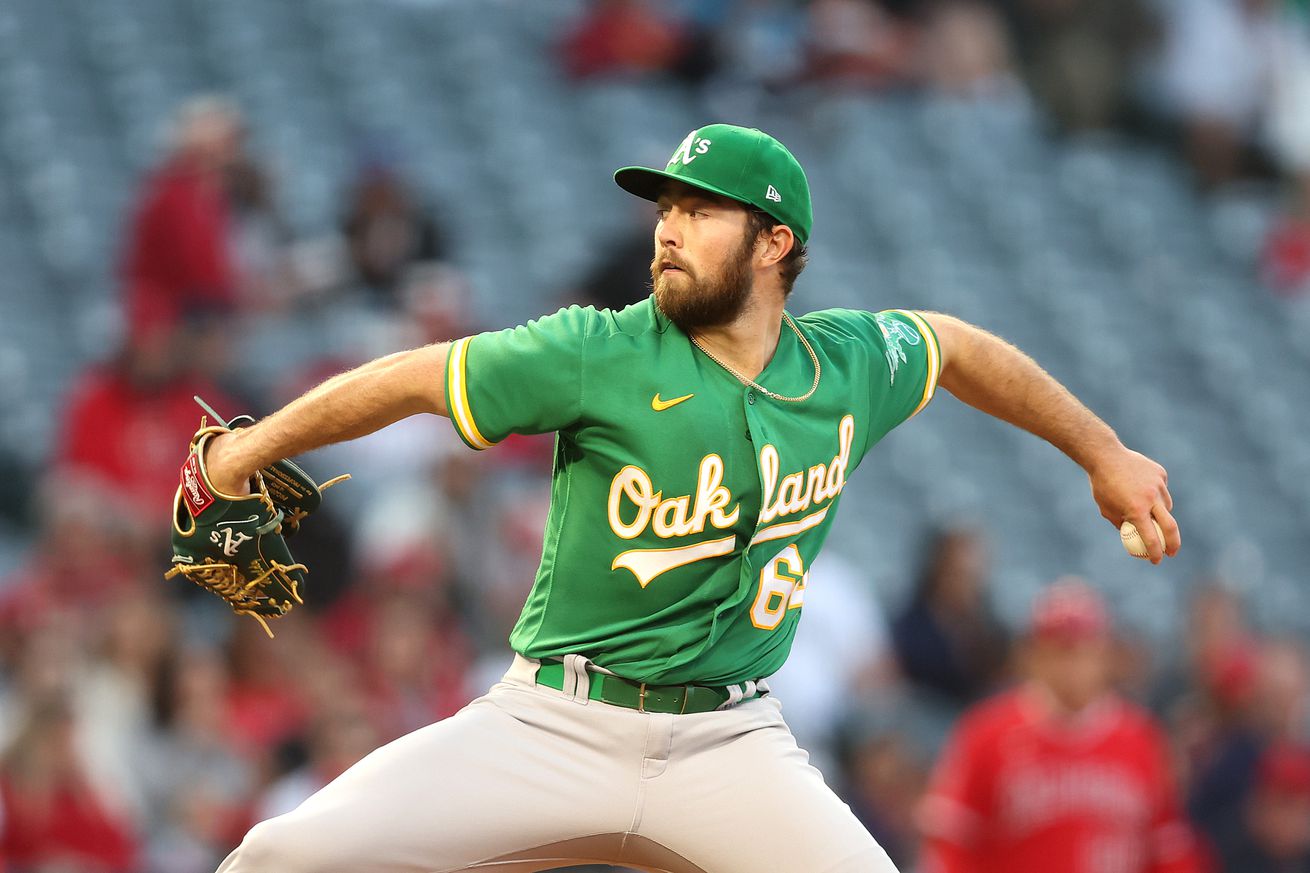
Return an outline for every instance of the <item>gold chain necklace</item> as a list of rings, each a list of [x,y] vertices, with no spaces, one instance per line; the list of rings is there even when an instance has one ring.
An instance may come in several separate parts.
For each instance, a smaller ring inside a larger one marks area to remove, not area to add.
[[[806,393],[798,397],[788,397],[777,394],[765,388],[742,374],[708,350],[693,334],[688,334],[693,344],[709,358],[744,384],[748,385],[773,400],[792,403],[804,401],[814,394],[819,384],[821,372],[820,362],[811,346],[788,314],[784,311],[782,315],[783,319],[793,330],[813,362],[815,374],[813,384]]]

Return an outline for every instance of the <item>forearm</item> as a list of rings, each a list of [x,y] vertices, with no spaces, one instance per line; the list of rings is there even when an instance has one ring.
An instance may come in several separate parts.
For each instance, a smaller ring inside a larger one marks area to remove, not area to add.
[[[967,404],[1043,438],[1064,452],[1087,472],[1094,499],[1103,517],[1116,526],[1131,521],[1145,541],[1151,561],[1157,564],[1163,556],[1176,554],[1182,539],[1171,513],[1173,501],[1167,487],[1168,473],[1159,463],[1124,446],[1112,429],[1024,353],[999,338],[955,318],[935,313],[923,313],[940,340],[942,366],[938,384]],[[1151,520],[1160,524],[1164,540],[1157,536]]]
[[[448,345],[441,344],[389,355],[328,379],[272,415],[241,431],[222,437],[210,450],[210,474],[217,477],[214,484],[222,490],[224,480],[230,487],[250,476],[253,472],[281,458],[294,456],[320,447],[364,436],[406,417],[423,412],[446,414],[443,386]]]
[[[952,317],[931,313],[925,315],[939,335],[944,352],[944,363],[938,384],[970,406],[1028,431],[1051,443],[1089,472],[1104,458],[1123,448],[1115,432],[1024,352],[996,336]]]

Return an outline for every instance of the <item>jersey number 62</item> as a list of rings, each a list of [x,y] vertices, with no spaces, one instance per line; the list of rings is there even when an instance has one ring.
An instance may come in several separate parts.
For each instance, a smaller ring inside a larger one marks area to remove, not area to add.
[[[803,607],[805,589],[808,581],[808,575],[796,545],[792,544],[783,549],[761,572],[758,592],[751,609],[751,621],[755,627],[764,630],[774,630],[781,624],[788,610]]]

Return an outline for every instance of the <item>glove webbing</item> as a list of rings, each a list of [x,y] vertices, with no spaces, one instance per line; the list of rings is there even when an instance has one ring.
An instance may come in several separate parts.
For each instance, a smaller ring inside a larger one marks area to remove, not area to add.
[[[282,573],[283,577],[278,580],[297,602],[303,605],[296,580],[289,574],[292,570],[309,571],[303,563],[287,565],[272,561],[266,570],[257,577],[243,584],[239,581],[237,565],[225,563],[210,562],[202,564],[178,564],[165,573],[165,579],[171,579],[178,575],[183,575],[197,585],[217,594],[229,603],[235,613],[254,617],[261,625],[270,638],[275,637],[263,616],[268,615],[279,617],[288,611],[285,607],[265,604],[276,603],[270,599],[262,602],[248,593],[250,589],[262,585],[275,573]]]

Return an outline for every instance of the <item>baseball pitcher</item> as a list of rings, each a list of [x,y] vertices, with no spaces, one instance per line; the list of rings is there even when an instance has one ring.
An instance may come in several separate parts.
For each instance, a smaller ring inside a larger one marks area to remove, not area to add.
[[[654,203],[653,296],[620,312],[570,308],[521,326],[391,355],[329,380],[261,422],[206,435],[188,461],[192,479],[229,517],[254,518],[251,536],[276,536],[279,505],[260,486],[272,464],[321,446],[362,436],[416,413],[444,414],[471,449],[487,450],[511,433],[557,433],[552,496],[540,569],[510,641],[517,655],[502,681],[459,713],[376,750],[292,812],[256,825],[220,868],[223,873],[446,873],[450,871],[538,871],[578,863],[612,863],[664,873],[891,873],[892,863],[797,746],[765,681],[785,661],[804,607],[811,565],[825,541],[849,478],[880,437],[924,408],[940,385],[970,405],[1048,439],[1087,471],[1100,513],[1116,525],[1128,519],[1145,533],[1155,563],[1180,548],[1163,467],[1122,445],[1114,432],[1016,348],[953,317],[924,312],[830,310],[792,317],[784,305],[805,262],[813,215],[806,176],[787,148],[761,131],[715,123],[688,133],[663,170],[627,166],[614,175],[620,187]],[[275,618],[299,600],[303,570],[286,556],[225,578],[223,590],[245,592],[247,611]],[[207,530],[203,508],[189,499],[179,502],[180,527]],[[267,601],[251,594],[269,573],[287,575]],[[176,560],[212,567],[198,545]]]

